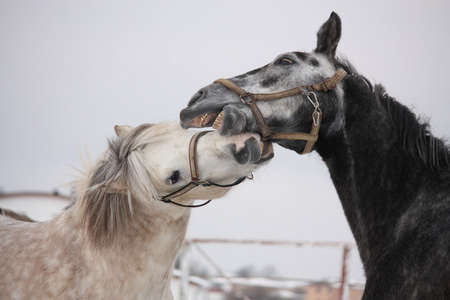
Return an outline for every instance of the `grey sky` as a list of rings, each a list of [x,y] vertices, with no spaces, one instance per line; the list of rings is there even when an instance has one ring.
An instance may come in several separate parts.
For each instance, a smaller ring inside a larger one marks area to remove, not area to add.
[[[72,180],[73,171],[70,166],[80,166],[79,154],[87,152],[94,160],[106,146],[106,138],[114,135],[113,126],[117,124],[137,125],[142,123],[177,120],[179,112],[198,89],[218,78],[234,76],[264,65],[283,52],[298,50],[310,51],[315,47],[317,30],[334,9],[343,21],[343,34],[338,51],[347,56],[361,72],[374,82],[384,84],[389,94],[410,107],[419,115],[430,117],[434,135],[450,136],[450,102],[447,95],[449,86],[450,54],[450,2],[446,1],[202,1],[10,1],[0,0],[0,187],[3,191],[69,189],[61,186]],[[277,147],[276,156],[272,163],[255,174],[255,180],[238,187],[223,199],[193,212],[188,233],[189,237],[205,237],[338,241],[353,241],[338,199],[325,166],[316,154],[302,157]],[[214,245],[204,247],[223,268],[230,271],[249,263],[260,269],[273,264],[282,276],[319,278],[330,275],[338,276],[341,252],[334,250],[261,248]],[[363,278],[356,251],[352,255],[352,279]]]

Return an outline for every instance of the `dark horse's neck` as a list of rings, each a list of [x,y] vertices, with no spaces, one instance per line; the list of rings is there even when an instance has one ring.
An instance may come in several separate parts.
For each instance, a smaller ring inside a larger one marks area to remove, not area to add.
[[[344,83],[345,111],[345,127],[341,132],[332,136],[320,137],[316,148],[328,166],[332,179],[342,203],[346,216],[358,245],[360,255],[367,273],[394,240],[399,229],[399,223],[402,216],[424,189],[433,189],[433,185],[442,184],[442,174],[449,175],[448,152],[442,142],[428,134],[425,125],[419,123],[414,115],[405,107],[386,95],[381,87],[377,86],[374,90],[365,83],[362,77],[348,77]]]

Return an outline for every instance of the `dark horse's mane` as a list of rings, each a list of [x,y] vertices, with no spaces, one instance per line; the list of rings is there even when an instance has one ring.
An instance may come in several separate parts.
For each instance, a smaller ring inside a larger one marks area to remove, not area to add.
[[[344,69],[350,76],[358,76],[363,77],[375,97],[380,103],[392,121],[392,125],[395,130],[397,138],[401,140],[404,148],[415,158],[419,159],[431,170],[441,175],[445,174],[450,175],[450,148],[446,140],[435,137],[431,134],[428,120],[421,117],[417,117],[409,108],[397,101],[386,93],[384,86],[380,84],[372,85],[367,78],[359,74],[355,67],[346,59],[340,58],[337,63],[339,67]]]
[[[449,158],[450,154],[449,148],[443,140],[433,136],[429,129],[430,127],[428,121],[424,121],[419,118],[409,109],[395,100],[394,98],[389,96],[382,85],[375,85],[375,91],[381,103],[391,118],[405,149],[407,149],[413,156],[422,160],[428,168],[439,173],[443,172],[448,173],[450,164]]]

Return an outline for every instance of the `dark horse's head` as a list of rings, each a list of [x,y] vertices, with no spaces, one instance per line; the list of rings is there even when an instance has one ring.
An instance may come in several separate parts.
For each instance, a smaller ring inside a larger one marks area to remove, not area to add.
[[[320,82],[326,78],[332,76],[341,65],[335,57],[337,47],[341,34],[341,22],[339,16],[333,12],[328,21],[324,23],[317,34],[318,39],[316,49],[310,52],[290,52],[279,55],[270,63],[262,67],[241,75],[228,79],[234,84],[251,93],[270,93],[279,92],[299,86],[308,86]],[[184,128],[213,126],[223,135],[233,135],[245,132],[261,132],[249,108],[243,104],[237,94],[219,83],[214,83],[199,90],[190,100],[187,107],[180,112],[181,124]],[[258,101],[258,106],[271,132],[275,133],[288,132],[307,132],[311,131],[312,115],[314,108],[305,95],[298,95],[274,101]],[[325,92],[316,92],[317,99],[323,112],[323,119],[320,134],[336,131],[342,127],[343,119],[342,113],[343,99],[343,90],[339,84],[335,89]],[[280,145],[299,152],[304,148],[305,141],[277,140]]]

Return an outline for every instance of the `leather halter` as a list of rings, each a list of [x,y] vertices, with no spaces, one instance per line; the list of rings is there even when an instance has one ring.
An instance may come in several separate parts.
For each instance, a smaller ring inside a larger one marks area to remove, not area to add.
[[[300,86],[280,92],[265,94],[250,93],[241,88],[227,79],[219,79],[213,82],[222,85],[236,93],[240,98],[243,104],[249,107],[259,126],[262,133],[262,141],[267,142],[271,140],[281,139],[292,140],[302,140],[307,141],[305,148],[300,154],[305,154],[311,152],[315,142],[317,141],[322,117],[322,112],[319,106],[315,92],[327,92],[335,88],[346,75],[348,73],[342,69],[338,69],[331,77],[326,78],[321,82],[306,87],[306,90]],[[266,122],[265,121],[261,112],[257,105],[257,101],[268,101],[275,100],[298,95],[306,95],[308,99],[314,107],[314,111],[312,115],[313,122],[310,133],[271,133]],[[247,102],[245,98],[251,98]]]
[[[164,196],[160,196],[158,200],[168,203],[174,204],[179,206],[192,208],[199,207],[203,206],[212,201],[209,200],[202,204],[198,205],[187,205],[179,203],[172,201],[173,198],[179,197],[183,195],[194,188],[201,185],[205,187],[210,186],[227,187],[231,187],[240,183],[244,181],[248,177],[243,177],[234,182],[230,184],[219,184],[199,179],[199,175],[197,155],[197,146],[200,138],[211,131],[202,131],[197,133],[191,138],[189,146],[189,160],[190,168],[191,182],[177,190],[171,193]]]

